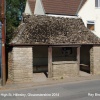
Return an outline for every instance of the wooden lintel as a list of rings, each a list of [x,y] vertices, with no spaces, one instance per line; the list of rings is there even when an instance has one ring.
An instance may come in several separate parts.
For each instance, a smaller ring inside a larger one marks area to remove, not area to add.
[[[51,46],[54,47],[80,47],[80,45],[75,46],[73,45],[66,45],[64,46]]]
[[[52,47],[50,45],[48,48],[48,78],[51,78],[52,76]]]

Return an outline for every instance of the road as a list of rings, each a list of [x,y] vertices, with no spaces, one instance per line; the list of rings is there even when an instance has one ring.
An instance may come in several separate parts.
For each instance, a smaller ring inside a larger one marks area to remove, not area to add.
[[[59,85],[59,83],[55,85],[51,85],[41,86],[33,87],[21,89],[12,90],[0,91],[0,100],[100,100],[100,80],[93,80],[89,81],[80,82],[64,83],[60,83]]]

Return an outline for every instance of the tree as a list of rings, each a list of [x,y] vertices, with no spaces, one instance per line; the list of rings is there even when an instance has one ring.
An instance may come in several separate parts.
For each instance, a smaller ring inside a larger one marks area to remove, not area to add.
[[[1,0],[0,2],[0,22],[1,20]]]
[[[23,13],[25,8],[26,0],[6,0],[6,39],[7,43],[9,43],[11,38],[12,38],[13,33],[16,28],[17,28],[20,23],[22,19],[22,13]]]

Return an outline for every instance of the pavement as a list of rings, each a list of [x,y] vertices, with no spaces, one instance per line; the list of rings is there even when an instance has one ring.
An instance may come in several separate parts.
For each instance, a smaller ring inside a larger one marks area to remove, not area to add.
[[[91,80],[96,80],[100,79],[100,75],[92,75],[84,72],[80,72],[80,75],[76,77],[69,77],[61,79],[53,78],[54,79],[50,78],[46,78],[45,74],[44,76],[43,73],[37,74],[39,75],[37,79],[36,75],[37,76],[36,74],[34,81],[35,80],[34,82],[22,83],[12,83],[6,82],[8,83],[4,86],[0,86],[0,90],[10,90],[22,88],[28,88],[38,86],[51,85],[56,84],[67,83],[80,81]],[[42,79],[43,77],[43,81]]]
[[[47,81],[47,77],[46,77],[45,73],[34,73],[33,76],[33,82],[42,82]]]
[[[79,74],[79,76],[87,77],[88,76],[92,76],[92,74],[82,71],[80,71]]]
[[[5,91],[5,90],[0,91],[0,100],[100,100],[100,79],[96,80],[89,80],[79,81],[63,83],[59,83],[51,85],[39,86],[30,87],[26,88],[20,88],[19,90],[19,88],[15,90],[10,89]]]

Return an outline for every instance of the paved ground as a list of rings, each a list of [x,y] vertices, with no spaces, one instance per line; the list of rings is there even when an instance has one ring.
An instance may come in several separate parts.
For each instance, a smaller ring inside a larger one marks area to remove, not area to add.
[[[42,72],[40,73],[34,73],[33,75],[34,79],[33,77],[33,82],[41,82],[48,81],[47,74],[48,73],[44,73]],[[79,76],[84,77],[90,76],[92,75],[88,73],[83,71],[80,71],[79,74]]]
[[[84,76],[84,77],[88,76],[92,76],[93,75],[83,71],[80,71],[79,74],[80,76]]]
[[[81,82],[80,81],[78,82],[64,83],[53,85],[37,86],[24,89],[11,90],[1,91],[0,92],[0,100],[100,100],[100,80],[91,80],[87,81]],[[43,96],[44,95],[46,96]]]
[[[33,82],[40,82],[47,81],[47,78],[45,74],[43,73],[34,73],[33,76]]]
[[[53,79],[47,78],[45,74],[43,73],[38,73],[34,74],[34,82],[27,83],[23,83],[17,84],[19,83],[13,84],[9,82],[8,81],[6,85],[2,87],[3,86],[0,86],[0,90],[11,90],[9,89],[13,90],[11,89],[25,88],[27,87],[28,88],[36,86],[50,85],[60,83],[58,84],[62,83],[75,82],[79,81],[92,80],[100,79],[100,75],[95,76],[97,75],[92,75],[85,72],[82,72],[81,70],[80,75],[79,77],[69,77],[62,79],[54,79],[56,78]]]
[[[34,73],[33,75],[34,79],[33,77],[33,82],[43,82],[48,81],[47,74],[48,73]],[[80,71],[79,74],[79,76],[84,77],[90,76],[92,75],[86,72]],[[1,85],[1,78],[0,80],[0,87]]]
[[[68,77],[64,79],[48,79],[45,81],[38,82],[24,83],[19,83],[21,84],[15,83],[17,84],[8,83],[4,86],[2,86],[4,87],[0,86],[0,90],[12,90],[22,88],[28,88],[36,86],[40,86],[49,85],[57,84],[60,83],[58,84],[67,83],[80,81],[91,80],[95,80],[100,79],[100,75],[95,76],[97,75],[89,75],[91,76],[87,76],[83,77],[85,76],[73,77]]]

